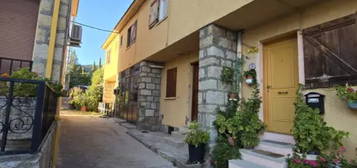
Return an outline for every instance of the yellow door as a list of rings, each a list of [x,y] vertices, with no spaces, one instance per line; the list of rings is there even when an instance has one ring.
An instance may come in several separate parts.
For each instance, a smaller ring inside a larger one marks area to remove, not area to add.
[[[286,134],[290,134],[293,125],[294,113],[294,104],[296,97],[296,91],[298,87],[298,72],[297,41],[296,37],[292,38],[288,38],[270,43],[264,45],[264,72],[265,77],[264,84],[264,93],[265,121],[267,125],[267,130],[272,132],[276,132]]]

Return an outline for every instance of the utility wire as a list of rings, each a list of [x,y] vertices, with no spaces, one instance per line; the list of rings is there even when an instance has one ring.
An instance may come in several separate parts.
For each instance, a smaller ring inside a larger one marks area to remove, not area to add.
[[[72,21],[72,22],[82,26],[90,28],[101,31],[105,32],[116,33],[120,33],[118,32],[104,29],[89,25],[81,23],[74,21]]]

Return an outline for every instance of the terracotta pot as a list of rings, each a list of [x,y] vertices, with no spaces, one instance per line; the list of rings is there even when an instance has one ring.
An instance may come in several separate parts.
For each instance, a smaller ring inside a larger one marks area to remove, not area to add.
[[[238,94],[236,93],[229,93],[229,96],[228,94],[229,99],[237,99],[238,98]]]
[[[87,111],[87,107],[85,106],[81,106],[80,111]]]

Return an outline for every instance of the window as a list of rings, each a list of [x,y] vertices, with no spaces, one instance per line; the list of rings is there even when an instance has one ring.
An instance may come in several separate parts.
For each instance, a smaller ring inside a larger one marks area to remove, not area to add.
[[[160,0],[159,13],[159,21],[161,21],[165,19],[168,15],[168,0]]]
[[[150,7],[149,22],[149,28],[151,28],[158,22],[159,16],[159,0],[154,0],[151,5]]]
[[[137,21],[135,21],[135,23],[131,26],[130,26],[128,30],[127,41],[127,47],[128,47],[135,43],[136,39],[137,31]]]
[[[177,68],[175,68],[167,70],[167,74],[166,91],[166,97],[176,97],[176,91],[177,75]]]
[[[305,83],[307,88],[316,88],[331,87],[337,85],[343,85],[347,82],[352,85],[357,84],[357,41],[356,17],[355,15],[351,15],[325,23],[303,30],[304,50]]]
[[[149,28],[151,28],[161,21],[165,19],[168,15],[168,0],[154,0],[151,5],[150,7],[149,22]]]
[[[112,50],[108,50],[106,53],[106,63],[109,64],[110,63],[111,51]]]

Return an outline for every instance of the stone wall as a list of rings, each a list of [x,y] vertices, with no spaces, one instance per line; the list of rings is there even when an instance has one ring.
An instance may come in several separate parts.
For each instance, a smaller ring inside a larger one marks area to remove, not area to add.
[[[160,108],[160,93],[161,75],[162,65],[145,61],[140,63],[140,70],[138,82],[138,101],[139,111],[138,128],[150,130],[155,131],[159,130],[161,125],[160,114],[159,110]]]
[[[33,71],[37,73],[42,76],[45,75],[50,37],[51,25],[51,21],[53,12],[53,8],[54,0],[41,0],[40,3],[35,40],[33,55]],[[61,72],[64,59],[64,49],[66,46],[67,32],[68,22],[68,18],[70,14],[70,0],[61,0],[59,17],[57,29],[56,43],[55,46],[53,66],[52,73],[52,79],[55,81],[60,81]]]
[[[49,168],[53,166],[52,154],[54,149],[53,149],[55,141],[56,131],[58,125],[55,121],[54,123],[49,130],[41,145],[38,153],[33,154],[29,154],[11,155],[0,156],[0,168]]]
[[[199,67],[199,82],[198,105],[198,121],[205,127],[210,130],[211,136],[211,144],[214,144],[217,134],[214,128],[213,123],[216,117],[217,108],[224,109],[224,106],[227,102],[227,94],[229,90],[229,86],[224,85],[220,80],[221,72],[224,66],[232,66],[237,56],[237,36],[235,32],[219,27],[212,24],[205,27],[200,30],[200,36]]]

